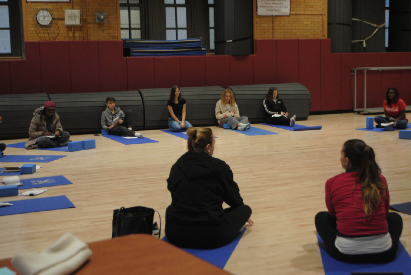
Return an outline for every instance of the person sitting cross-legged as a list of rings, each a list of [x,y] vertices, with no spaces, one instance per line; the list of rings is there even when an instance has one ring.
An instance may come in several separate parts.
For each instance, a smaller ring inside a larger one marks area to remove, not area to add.
[[[376,161],[374,149],[361,140],[353,139],[345,142],[341,151],[340,161],[345,172],[328,179],[325,185],[325,200],[328,211],[320,212],[315,216],[315,225],[318,233],[324,242],[327,252],[334,258],[341,261],[357,263],[383,263],[393,261],[396,256],[399,245],[399,239],[403,229],[403,222],[401,217],[398,213],[390,212],[390,196],[386,178],[381,174],[381,170]]]
[[[125,113],[119,108],[121,107],[116,106],[116,101],[114,97],[106,97],[106,109],[102,112],[101,117],[101,125],[102,129],[107,131],[111,135],[123,136],[132,137],[136,136],[142,138],[143,136],[139,133],[135,133],[132,129],[132,110],[126,110]]]
[[[36,109],[33,113],[33,117],[30,124],[29,131],[29,140],[26,142],[25,147],[27,149],[44,148],[52,148],[62,146],[66,146],[69,140],[70,135],[67,131],[63,131],[63,128],[60,122],[60,118],[56,111],[56,106],[55,102],[51,101],[47,101],[43,106]]]
[[[386,99],[383,103],[383,107],[385,116],[376,116],[374,119],[377,124],[377,128],[384,127],[392,127],[400,129],[406,129],[408,124],[408,120],[405,113],[406,105],[404,101],[400,97],[398,90],[394,87],[388,89],[386,95]]]

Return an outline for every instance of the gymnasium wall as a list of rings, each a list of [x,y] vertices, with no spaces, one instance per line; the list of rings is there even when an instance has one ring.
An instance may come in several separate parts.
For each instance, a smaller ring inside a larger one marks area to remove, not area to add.
[[[26,60],[0,60],[0,94],[31,93],[70,93],[135,90],[143,88],[162,88],[178,85],[182,87],[243,85],[271,83],[286,83],[299,82],[307,87],[312,97],[312,111],[353,110],[354,83],[350,68],[355,67],[382,66],[411,66],[411,53],[357,53],[337,54],[331,53],[330,39],[271,39],[269,40],[256,40],[256,54],[247,56],[224,56],[146,57],[123,58],[122,41],[66,41],[26,42]],[[411,104],[411,71],[374,71],[367,74],[367,107],[378,107],[382,105],[387,87],[396,86],[407,104]],[[359,72],[357,81],[358,107],[363,105],[363,74]]]
[[[120,40],[119,9],[119,0],[71,0],[71,3],[62,3],[54,2],[50,3],[38,2],[31,2],[27,3],[26,0],[22,0],[23,21],[25,41],[63,41],[67,40],[71,41],[94,40]],[[38,28],[36,21],[36,13],[39,8],[49,9],[53,15],[54,23],[50,28]],[[82,13],[82,26],[64,26],[64,9],[80,9]],[[106,12],[106,23],[95,23],[95,12]]]
[[[71,3],[58,3],[27,2],[23,0],[22,4],[25,41],[38,41],[91,40],[120,40],[119,14],[119,0],[71,0]],[[305,38],[326,38],[327,34],[327,0],[292,0],[290,16],[257,16],[256,11],[256,0],[253,0],[254,8],[254,39]],[[34,18],[38,8],[45,8],[50,9],[55,19],[53,27],[46,29],[38,28]],[[64,25],[64,9],[81,9],[82,13],[82,26],[73,27]],[[99,24],[95,23],[95,12],[106,12],[108,22]]]
[[[256,5],[257,0],[253,0],[254,4],[254,39],[278,39],[327,38],[327,0],[294,0],[290,1],[290,16],[257,16]]]

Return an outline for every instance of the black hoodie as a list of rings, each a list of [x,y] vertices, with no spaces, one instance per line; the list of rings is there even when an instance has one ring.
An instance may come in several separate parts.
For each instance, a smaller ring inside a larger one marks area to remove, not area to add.
[[[223,225],[226,220],[222,206],[223,202],[234,208],[243,204],[243,200],[239,192],[238,184],[233,180],[233,174],[230,168],[224,161],[210,156],[205,153],[192,152],[188,151],[178,159],[176,163],[172,166],[168,180],[168,189],[171,193],[172,199],[171,205],[167,208],[166,215],[167,223],[171,223],[175,226],[190,227],[210,227],[214,228]]]

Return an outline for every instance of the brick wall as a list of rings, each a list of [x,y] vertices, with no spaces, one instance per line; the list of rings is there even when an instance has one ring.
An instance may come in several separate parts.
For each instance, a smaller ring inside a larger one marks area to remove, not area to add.
[[[50,41],[73,40],[120,40],[119,14],[119,0],[71,0],[71,3],[28,3],[23,0],[23,9],[24,33],[26,41]],[[53,23],[51,28],[38,28],[36,21],[36,13],[39,8],[45,8],[50,9],[53,15]],[[64,9],[80,9],[82,18],[82,26],[64,26]],[[106,12],[106,23],[95,23],[95,12]]]
[[[254,39],[275,39],[316,38],[327,38],[327,0],[291,0],[290,16],[257,16],[256,8],[255,9],[254,18]],[[254,4],[254,7],[257,6],[257,0],[253,0]]]
[[[122,37],[120,35],[119,18],[119,0],[71,0],[71,3],[28,3],[24,0],[23,2],[24,33],[26,41],[50,41],[73,40],[118,40]],[[253,0],[254,4],[254,39],[309,38],[327,38],[327,0],[291,0],[291,12],[290,16],[257,16],[256,10],[257,0]],[[38,8],[47,8],[51,10],[54,18],[52,27],[48,29],[42,29],[37,26],[35,16]],[[64,9],[81,9],[82,13],[82,26],[73,27],[64,25]],[[95,13],[99,11],[106,12],[107,22],[102,24],[95,23]]]

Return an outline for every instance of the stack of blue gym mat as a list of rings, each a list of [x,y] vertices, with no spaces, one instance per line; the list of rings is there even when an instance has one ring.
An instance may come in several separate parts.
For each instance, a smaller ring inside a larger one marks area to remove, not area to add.
[[[144,56],[187,56],[202,55],[206,55],[206,47],[202,47],[202,38],[190,38],[192,39],[174,40],[147,40],[125,39],[123,41],[124,55],[133,57]]]

